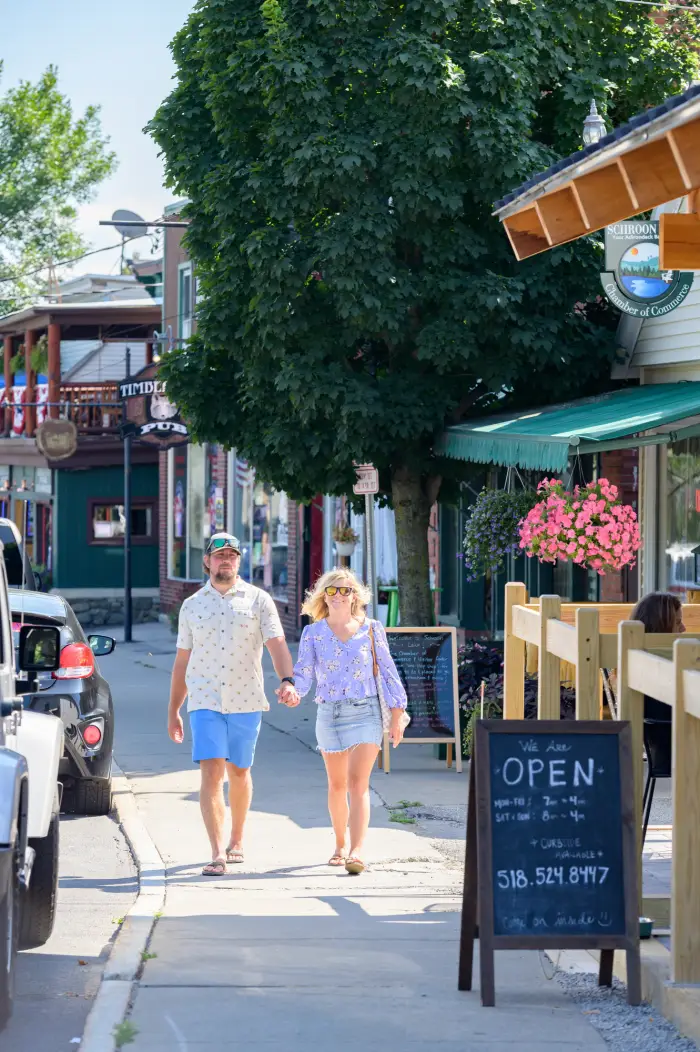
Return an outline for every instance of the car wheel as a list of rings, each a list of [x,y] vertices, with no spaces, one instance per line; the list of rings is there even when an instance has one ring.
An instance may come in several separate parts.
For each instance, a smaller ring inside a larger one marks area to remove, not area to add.
[[[19,912],[19,868],[18,849],[8,854],[7,871],[4,875],[5,888],[0,904],[0,1032],[4,1029],[12,1013],[14,988],[16,954],[18,946]]]
[[[106,815],[110,813],[112,804],[112,785],[111,778],[106,779],[92,779],[76,780],[70,789],[64,791],[63,808],[64,813],[87,815]]]
[[[59,868],[59,817],[58,802],[56,801],[47,836],[40,838],[29,838],[29,846],[35,850],[35,857],[28,889],[23,891],[21,897],[21,919],[19,935],[19,949],[30,949],[44,945],[52,934],[55,918]]]

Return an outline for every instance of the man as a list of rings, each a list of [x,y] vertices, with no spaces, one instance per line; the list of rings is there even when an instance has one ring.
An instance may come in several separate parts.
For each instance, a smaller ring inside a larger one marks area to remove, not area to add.
[[[212,861],[201,870],[206,876],[223,876],[228,863],[242,863],[244,827],[252,799],[251,769],[263,713],[269,706],[264,693],[262,666],[263,643],[267,648],[280,681],[280,702],[292,707],[300,702],[293,688],[293,663],[273,599],[266,592],[238,578],[241,554],[238,538],[226,533],[216,533],[209,539],[203,560],[210,580],[182,604],[168,715],[168,734],[175,743],[183,743],[184,729],[180,711],[187,695],[193,746],[193,761],[201,765],[200,807],[211,845]],[[229,801],[232,822],[230,840],[225,837],[225,809],[223,786],[226,773],[229,781]]]

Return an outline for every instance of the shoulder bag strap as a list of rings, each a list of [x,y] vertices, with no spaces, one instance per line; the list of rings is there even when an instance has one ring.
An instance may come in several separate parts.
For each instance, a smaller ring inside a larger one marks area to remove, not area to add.
[[[374,634],[372,621],[370,619],[369,628],[369,633],[371,645],[373,662],[373,674],[376,680],[379,670],[377,661]]]

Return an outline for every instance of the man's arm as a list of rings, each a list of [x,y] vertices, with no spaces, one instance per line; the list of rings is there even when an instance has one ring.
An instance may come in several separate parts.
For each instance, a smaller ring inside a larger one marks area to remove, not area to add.
[[[284,636],[269,638],[265,644],[270,654],[275,671],[279,678],[290,677],[293,675],[293,660]]]
[[[171,739],[178,744],[184,740],[184,729],[180,711],[187,695],[187,690],[185,676],[190,657],[191,650],[178,648],[172,672],[170,698],[168,712],[168,732]]]

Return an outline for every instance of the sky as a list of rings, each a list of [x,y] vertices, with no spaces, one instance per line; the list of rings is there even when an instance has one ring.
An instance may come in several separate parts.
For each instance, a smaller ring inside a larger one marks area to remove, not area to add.
[[[99,219],[110,219],[117,208],[128,208],[148,220],[158,218],[175,195],[163,185],[163,168],[155,143],[141,131],[171,89],[174,67],[168,45],[191,11],[195,0],[46,0],[0,0],[0,58],[3,63],[0,93],[24,80],[35,81],[50,64],[58,67],[60,90],[70,99],[75,114],[82,114],[88,105],[100,106],[102,127],[120,163],[114,175],[101,184],[93,201],[79,208],[79,232],[97,249],[120,241],[113,228],[98,226]],[[119,249],[93,256],[77,264],[71,273],[118,273]],[[144,259],[151,255],[151,241],[148,237],[132,242],[129,251],[139,252]]]

